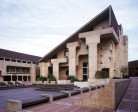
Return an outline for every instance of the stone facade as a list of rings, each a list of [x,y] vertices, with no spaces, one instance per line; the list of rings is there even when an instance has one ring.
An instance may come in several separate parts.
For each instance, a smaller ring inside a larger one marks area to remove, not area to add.
[[[38,62],[40,58],[41,57],[36,57],[39,59],[34,59],[37,61],[35,61],[30,60],[35,57],[35,56],[24,54],[6,50],[0,49],[0,54],[1,52],[0,57],[0,81],[29,81],[33,83],[34,82],[36,82],[36,77],[40,75],[40,67],[38,66]],[[23,59],[24,57],[24,60],[18,58],[20,58],[20,55]],[[29,60],[27,59],[26,57],[27,57],[31,59]],[[6,54],[8,55],[5,55]],[[15,57],[12,57],[13,56]],[[26,61],[25,59],[26,58]]]
[[[38,65],[32,63],[30,64],[26,63],[28,62],[24,63],[14,62],[10,61],[0,60],[0,69],[1,73],[0,77],[0,81],[4,81],[4,77],[9,76],[11,77],[11,82],[12,80],[12,76],[18,76],[16,77],[21,76],[23,76],[21,77],[26,76],[27,77],[26,81],[28,81],[35,82],[36,80],[36,76],[39,75],[40,75],[39,70],[40,69]],[[7,66],[17,67],[28,68],[29,68],[30,71],[27,73],[13,73],[7,72]],[[17,81],[20,81],[22,80],[19,80],[18,79],[18,77],[17,80]],[[23,82],[23,77],[22,79]]]
[[[83,80],[87,80],[91,83],[91,80],[95,78],[95,72],[104,69],[108,69],[109,71],[109,78],[118,77],[122,77],[120,72],[120,68],[123,67],[128,66],[128,37],[123,35],[123,30],[122,25],[118,25],[111,6],[110,6],[89,22],[72,35],[70,37],[49,53],[40,60],[40,68],[41,72],[44,76],[48,76],[49,70],[48,68],[51,67],[52,69],[52,73],[61,80],[65,79],[69,75],[73,75],[77,77],[78,79]],[[58,60],[65,59],[66,57],[66,61],[60,62],[60,64],[55,63],[54,64],[52,60],[56,60],[59,62]],[[50,63],[50,66],[46,66],[46,63]],[[58,74],[59,76],[56,75]]]

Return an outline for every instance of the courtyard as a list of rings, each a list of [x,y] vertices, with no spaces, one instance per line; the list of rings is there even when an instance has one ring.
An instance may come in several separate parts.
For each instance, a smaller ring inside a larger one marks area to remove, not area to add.
[[[34,90],[37,88],[33,87],[28,87],[30,88],[11,89],[7,90],[1,90],[0,93],[0,112],[8,112],[10,111],[6,110],[6,103],[8,99],[13,99],[22,101],[23,106],[25,104],[31,103],[34,105],[25,107],[22,109],[26,111],[37,112],[79,112],[77,111],[86,112],[113,112],[113,110],[103,109],[104,108],[97,109],[89,107],[85,107],[72,105],[72,103],[84,97],[86,97],[94,91],[98,91],[97,90],[93,90],[93,91],[75,95],[70,97],[66,97],[66,95],[62,93],[58,92],[42,91]],[[116,111],[119,112],[138,112],[138,78],[132,78],[131,82],[128,87]],[[48,94],[54,96],[55,98],[61,96],[65,97],[63,98],[52,102],[48,102],[48,99],[46,98],[41,97],[41,94]],[[72,94],[74,91],[73,89]]]
[[[46,98],[41,97],[41,94],[49,94],[55,97],[65,95],[62,93],[58,92],[42,91],[38,91],[34,89],[36,88],[32,87],[30,87],[28,88],[11,89],[5,90],[0,90],[0,109],[6,108],[6,104],[9,98],[10,99],[22,101],[23,105],[25,105],[25,106],[31,103],[33,104],[38,103],[40,103],[48,101],[48,99]]]

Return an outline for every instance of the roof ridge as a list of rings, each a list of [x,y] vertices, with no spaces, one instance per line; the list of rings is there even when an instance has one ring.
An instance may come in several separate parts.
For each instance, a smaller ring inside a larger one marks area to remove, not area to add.
[[[37,57],[42,58],[39,56],[33,55],[25,53],[23,53],[15,51],[5,49],[1,48],[0,49],[1,50],[2,50],[15,53],[26,55],[33,56],[33,57]]]

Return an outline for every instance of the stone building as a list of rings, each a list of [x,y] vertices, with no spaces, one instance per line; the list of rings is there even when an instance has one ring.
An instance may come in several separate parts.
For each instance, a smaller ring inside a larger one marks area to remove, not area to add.
[[[128,63],[129,69],[129,73],[130,77],[138,77],[138,60],[133,60],[135,61],[131,61]]]
[[[3,49],[0,49],[0,81],[29,81],[33,82],[36,81],[36,78],[39,74],[40,76],[40,69],[38,65],[38,63],[41,58],[41,57],[34,56],[26,54],[16,52]]]
[[[118,25],[118,23],[115,16],[111,6],[109,6],[99,14],[82,27],[69,37],[50,52],[46,55],[40,60],[40,74],[44,76],[48,76],[48,74],[52,74],[59,80],[64,80],[66,79],[68,75],[73,75],[77,77],[78,79],[91,81],[91,79],[95,78],[95,72],[104,69],[109,72],[109,78],[116,77],[121,77],[120,68],[123,66],[128,66],[128,37],[123,35],[123,30],[122,25]]]

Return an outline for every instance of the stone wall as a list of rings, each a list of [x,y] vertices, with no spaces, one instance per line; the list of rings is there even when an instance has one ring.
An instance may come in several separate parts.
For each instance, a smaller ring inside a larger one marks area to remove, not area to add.
[[[68,67],[60,67],[59,74],[59,80],[67,80],[67,76],[66,72],[68,69]]]
[[[0,60],[0,70],[1,72],[0,81],[3,81],[3,77],[2,76],[12,75],[14,74],[10,74],[8,73],[7,75],[6,68],[8,66],[15,66],[22,67],[26,67],[30,68],[30,74],[15,74],[18,76],[30,76],[31,78],[31,82],[32,82],[36,81],[36,72],[40,71],[39,70],[39,66],[35,64],[31,63],[31,64],[19,62],[14,62],[10,61]]]
[[[91,92],[91,94],[78,100],[73,103],[73,105],[77,105],[86,107],[90,107],[98,109],[101,108],[99,109],[104,109],[115,110],[118,106],[121,100],[127,89],[128,85],[129,85],[131,80],[127,79],[111,79],[109,84],[105,86],[105,87],[95,91]]]

